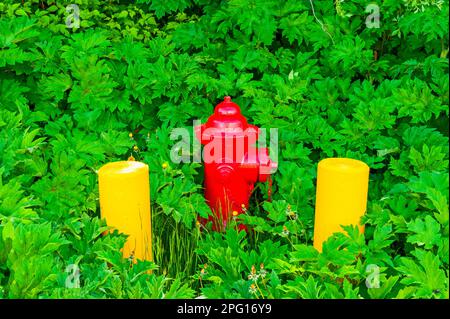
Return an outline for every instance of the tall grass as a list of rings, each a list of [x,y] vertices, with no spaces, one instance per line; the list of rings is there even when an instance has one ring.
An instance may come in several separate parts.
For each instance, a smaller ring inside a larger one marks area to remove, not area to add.
[[[201,234],[198,228],[194,227],[190,229],[181,222],[177,222],[170,216],[164,214],[160,208],[152,206],[152,234],[154,261],[159,267],[159,272],[173,278],[180,278],[184,280],[192,280],[192,289],[198,288],[198,283],[192,277],[198,269],[197,265],[202,262],[195,252]]]

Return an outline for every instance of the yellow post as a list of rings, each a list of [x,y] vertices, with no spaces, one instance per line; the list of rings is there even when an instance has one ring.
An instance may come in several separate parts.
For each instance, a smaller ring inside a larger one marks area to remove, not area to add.
[[[132,255],[135,259],[146,260],[152,260],[151,227],[149,176],[148,165],[140,162],[132,161],[120,161],[106,164],[98,170],[101,217],[106,220],[107,225],[112,227],[122,233],[129,235],[128,239],[123,249],[123,256],[126,258]]]
[[[358,225],[361,233],[364,233],[364,227],[360,223],[360,219],[364,214],[366,210],[368,189],[369,173],[369,166],[363,162],[357,160],[346,158],[328,158],[319,162],[318,167],[316,197],[314,234],[314,246],[317,250],[322,251],[322,244],[333,232],[343,232],[341,225],[345,226],[350,225]]]

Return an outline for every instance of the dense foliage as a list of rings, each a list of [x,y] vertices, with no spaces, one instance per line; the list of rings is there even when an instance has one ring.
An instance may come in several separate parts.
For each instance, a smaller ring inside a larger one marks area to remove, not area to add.
[[[0,298],[96,297],[101,298],[189,298],[199,296],[245,298],[448,298],[449,233],[448,116],[449,92],[448,61],[448,0],[377,0],[381,14],[379,28],[366,27],[368,0],[307,1],[235,0],[226,1],[194,0],[113,0],[25,1],[1,0],[0,5]],[[214,233],[197,225],[195,216],[209,212],[202,195],[202,167],[199,163],[172,164],[168,153],[174,143],[169,137],[172,127],[192,127],[192,119],[205,120],[224,95],[231,95],[252,124],[279,129],[279,170],[273,177],[273,202],[267,201],[267,184],[258,185],[244,221],[254,229],[250,233],[238,232],[232,224],[225,233]],[[102,236],[106,225],[99,217],[96,170],[106,162],[127,159],[130,155],[150,166],[151,199],[155,262],[140,262],[134,266],[119,253],[126,237],[116,233]],[[319,159],[337,156],[361,159],[371,167],[369,199],[364,236],[351,226],[327,240],[320,254],[312,246],[316,170]],[[380,288],[366,288],[369,265],[380,266]],[[74,11],[65,8],[76,3],[80,10],[80,26],[69,29],[65,22]],[[79,288],[67,288],[68,277],[79,276]]]

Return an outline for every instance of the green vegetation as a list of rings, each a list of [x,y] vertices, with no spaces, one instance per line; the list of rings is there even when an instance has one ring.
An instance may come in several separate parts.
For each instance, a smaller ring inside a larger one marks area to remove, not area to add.
[[[228,1],[192,0],[121,1],[117,0],[23,1],[1,0],[0,5],[0,298],[190,298],[202,295],[211,298],[449,298],[449,149],[448,0],[378,0],[380,15],[379,28],[368,28],[366,21],[373,12],[365,10],[369,2],[361,0],[310,1],[232,0]],[[200,118],[204,122],[224,95],[230,95],[253,125],[279,128],[279,170],[273,177],[273,202],[267,201],[267,184],[258,185],[245,218],[252,232],[237,232],[232,224],[225,233],[215,233],[196,225],[196,215],[210,212],[202,194],[202,167],[199,163],[177,164],[170,163],[170,130],[176,127],[192,128],[192,120]],[[155,261],[135,264],[121,256],[120,249],[127,238],[117,233],[102,236],[107,226],[100,219],[96,170],[107,162],[126,159],[130,156],[149,164]],[[365,161],[371,168],[369,199],[364,236],[351,226],[328,239],[321,254],[312,247],[316,171],[318,160],[327,157],[349,157]],[[68,5],[77,4],[80,11],[80,27],[69,28],[75,9],[65,10]],[[367,288],[366,281],[377,287],[373,265],[379,266],[379,288]]]

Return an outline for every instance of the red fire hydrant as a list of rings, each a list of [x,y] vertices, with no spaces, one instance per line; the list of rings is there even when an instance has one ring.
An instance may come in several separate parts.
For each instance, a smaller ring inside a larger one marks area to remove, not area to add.
[[[205,180],[204,184],[206,200],[214,215],[209,219],[213,222],[213,230],[223,230],[232,218],[233,212],[240,214],[247,208],[254,185],[257,181],[264,182],[277,170],[277,163],[270,160],[267,148],[258,148],[254,146],[260,133],[260,129],[253,125],[248,124],[246,118],[241,114],[239,106],[231,101],[230,97],[226,96],[223,101],[215,107],[214,115],[210,116],[206,123],[195,127],[196,138],[204,145],[203,157],[205,172]],[[239,229],[247,229],[244,225],[240,224]],[[200,219],[204,224],[207,220]]]

